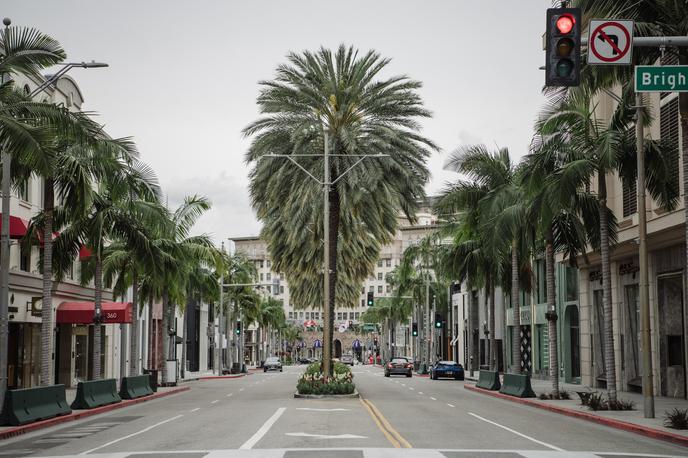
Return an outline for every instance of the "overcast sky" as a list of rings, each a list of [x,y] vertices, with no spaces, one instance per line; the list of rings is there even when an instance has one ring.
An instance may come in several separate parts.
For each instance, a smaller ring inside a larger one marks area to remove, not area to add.
[[[371,48],[392,59],[388,74],[405,74],[424,83],[421,93],[434,118],[424,121],[424,133],[443,149],[428,162],[432,175],[426,191],[434,194],[457,175],[441,169],[448,154],[461,145],[479,142],[508,147],[514,158],[526,154],[536,113],[544,101],[540,91],[544,83],[542,40],[546,9],[552,1],[438,0],[352,0],[337,2],[322,0],[222,1],[142,0],[2,0],[0,16],[10,17],[15,25],[35,27],[61,41],[70,61],[95,60],[109,63],[109,69],[73,69],[70,74],[79,84],[86,101],[83,109],[96,112],[112,137],[133,136],[145,161],[155,169],[172,208],[186,195],[201,194],[211,199],[214,208],[198,223],[197,232],[211,233],[216,240],[257,234],[260,227],[249,205],[247,193],[248,169],[243,160],[249,141],[243,138],[240,131],[258,115],[255,103],[260,80],[269,79],[289,51],[314,50],[321,46],[334,47],[342,43],[366,50]]]

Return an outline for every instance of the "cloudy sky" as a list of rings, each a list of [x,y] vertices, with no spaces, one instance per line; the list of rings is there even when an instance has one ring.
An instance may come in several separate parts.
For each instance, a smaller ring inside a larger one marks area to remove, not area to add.
[[[76,79],[86,100],[84,109],[96,112],[112,136],[133,136],[145,161],[155,168],[172,208],[187,195],[200,194],[211,198],[214,208],[198,223],[197,232],[211,233],[217,241],[231,237],[257,234],[260,227],[247,200],[247,168],[243,159],[249,140],[242,137],[241,130],[258,115],[255,103],[260,80],[270,79],[288,52],[350,44],[366,51],[371,48],[392,59],[388,74],[406,74],[424,83],[421,93],[434,118],[424,121],[424,133],[443,149],[429,161],[432,176],[426,191],[433,194],[456,175],[441,168],[448,154],[462,144],[483,143],[508,147],[514,158],[526,154],[535,116],[544,100],[540,91],[544,82],[542,40],[546,9],[552,1],[462,0],[351,0],[343,2],[308,0],[193,0],[2,0],[0,16],[10,17],[15,25],[36,27],[61,41],[70,61],[95,60],[109,63],[109,69],[73,69],[69,75]]]

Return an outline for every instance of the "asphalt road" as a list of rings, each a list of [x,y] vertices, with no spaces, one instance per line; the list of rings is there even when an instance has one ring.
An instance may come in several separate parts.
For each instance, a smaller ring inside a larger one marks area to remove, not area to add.
[[[427,378],[383,377],[381,369],[358,365],[354,368],[355,380],[363,399],[327,400],[293,399],[296,379],[304,367],[289,367],[282,373],[255,373],[242,378],[192,382],[190,391],[129,407],[0,442],[0,457],[91,455],[110,458],[143,457],[209,458],[230,456],[291,457],[425,457],[531,457],[658,456],[688,456],[688,450],[675,445],[471,392],[463,388],[463,383],[451,380],[432,381]]]

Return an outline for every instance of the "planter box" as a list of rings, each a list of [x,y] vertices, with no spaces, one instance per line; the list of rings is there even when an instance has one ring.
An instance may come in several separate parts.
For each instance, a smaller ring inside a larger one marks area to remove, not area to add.
[[[355,389],[354,392],[350,394],[332,395],[326,395],[304,394],[299,394],[297,390],[294,394],[294,398],[309,399],[350,399],[359,398],[360,396],[359,392]]]

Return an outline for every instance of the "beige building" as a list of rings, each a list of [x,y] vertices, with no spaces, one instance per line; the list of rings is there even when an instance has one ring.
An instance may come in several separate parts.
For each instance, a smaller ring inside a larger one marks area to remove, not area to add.
[[[686,369],[688,365],[688,348],[686,340],[686,309],[684,293],[686,284],[685,213],[683,206],[681,136],[677,93],[647,94],[654,118],[651,128],[646,130],[646,137],[661,140],[680,149],[672,159],[671,172],[678,178],[681,200],[677,208],[671,211],[661,207],[648,196],[647,201],[647,238],[649,270],[649,286],[654,387],[656,395],[686,398]],[[608,205],[619,223],[618,242],[611,250],[611,274],[614,339],[614,350],[616,358],[617,390],[641,391],[642,357],[638,295],[639,262],[638,257],[638,218],[635,186],[624,186],[616,173],[607,177]],[[580,324],[580,354],[582,383],[598,387],[606,387],[603,347],[602,279],[599,253],[589,251],[589,265],[579,258]],[[596,112],[604,119],[608,119],[617,104],[610,96],[602,95]]]

